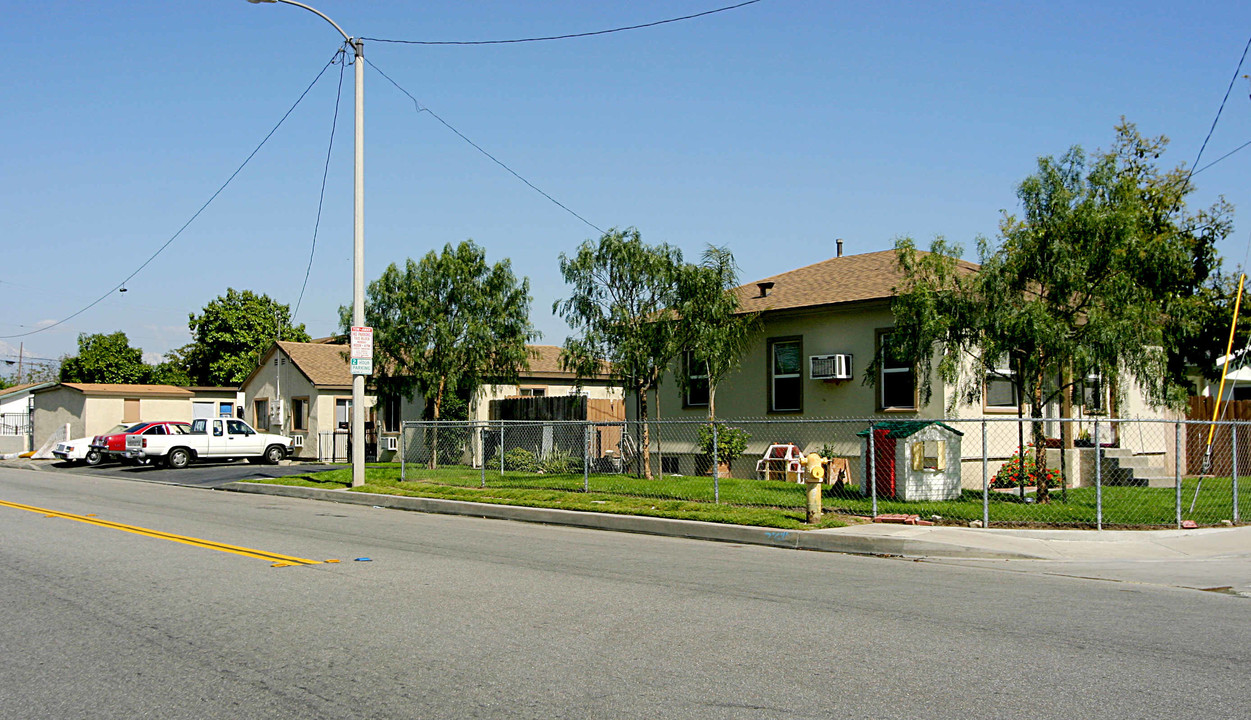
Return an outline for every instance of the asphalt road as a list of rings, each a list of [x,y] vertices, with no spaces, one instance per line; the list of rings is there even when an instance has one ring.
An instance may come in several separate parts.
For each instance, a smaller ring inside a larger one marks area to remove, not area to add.
[[[0,500],[297,557],[338,563],[277,567],[265,560],[0,504],[0,717],[29,718],[969,718],[1067,718],[1246,717],[1250,714],[1251,602],[1242,597],[1142,583],[1108,582],[1026,571],[792,551],[403,512],[254,495],[190,492],[183,488],[61,473],[0,469]]]
[[[65,462],[41,462],[39,467],[48,472],[107,477],[207,488],[214,488],[239,480],[281,477],[333,469],[346,466],[311,463],[302,463],[286,465],[273,465],[253,464],[243,460],[227,462],[196,462],[186,468],[176,470],[148,465],[135,465],[116,463],[107,463],[94,467]]]

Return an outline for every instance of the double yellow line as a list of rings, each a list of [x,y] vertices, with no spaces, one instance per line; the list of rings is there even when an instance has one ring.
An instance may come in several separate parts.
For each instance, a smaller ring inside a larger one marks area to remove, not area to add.
[[[102,520],[92,515],[78,515],[27,505],[0,500],[0,506],[42,514],[46,517],[67,519],[136,534],[263,560],[272,561],[272,567],[284,567],[338,562],[338,560],[320,561],[289,556],[207,540],[173,534],[151,529]]]

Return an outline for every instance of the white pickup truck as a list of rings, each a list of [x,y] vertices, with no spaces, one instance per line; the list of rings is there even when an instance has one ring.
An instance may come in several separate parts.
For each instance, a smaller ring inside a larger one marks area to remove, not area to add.
[[[199,459],[232,459],[245,458],[252,462],[275,464],[285,458],[291,448],[292,439],[284,436],[258,432],[240,419],[197,419],[192,422],[190,433],[180,435],[127,435],[125,458],[146,458],[174,469],[180,469]]]

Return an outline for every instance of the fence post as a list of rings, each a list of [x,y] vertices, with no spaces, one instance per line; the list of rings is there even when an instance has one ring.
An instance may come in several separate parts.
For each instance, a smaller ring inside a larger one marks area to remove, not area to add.
[[[982,464],[983,494],[983,528],[989,528],[989,489],[988,458],[987,441],[988,437],[987,430],[987,422],[984,416],[981,422]]]
[[[716,423],[712,423],[712,457],[714,488],[714,503],[719,505],[719,466],[718,443],[718,432]]]
[[[1182,524],[1182,482],[1181,459],[1181,425],[1180,421],[1175,421],[1175,447],[1174,451],[1175,461],[1175,481],[1176,525],[1177,529],[1180,529]]]
[[[1096,417],[1094,425],[1095,472],[1097,519],[1097,530],[1102,530],[1103,518],[1102,495],[1102,447],[1100,439],[1099,426],[1099,422]]]
[[[500,465],[500,473],[502,477],[505,473],[504,452],[505,438],[505,428],[504,421],[500,419],[500,439],[499,443]]]
[[[876,518],[878,514],[878,510],[877,487],[875,465],[875,442],[874,423],[871,422],[868,435],[868,476],[866,480],[870,484],[872,501],[872,517]]]
[[[478,438],[479,452],[481,453],[480,468],[481,477],[480,480],[481,488],[486,489],[486,470],[485,437],[484,428],[481,424],[477,426],[478,434]]]
[[[405,475],[406,467],[405,463],[406,445],[405,438],[406,440],[405,425],[401,422],[401,427],[399,443],[399,451],[401,462],[401,475],[400,480],[404,482],[406,478]]]
[[[1240,522],[1239,511],[1238,462],[1238,445],[1237,438],[1240,427],[1235,420],[1231,428],[1232,472],[1232,491],[1233,495],[1232,510],[1232,522],[1236,524]]]
[[[591,452],[591,427],[589,423],[584,423],[584,442],[583,447],[584,463],[584,492],[589,492],[589,460]]]

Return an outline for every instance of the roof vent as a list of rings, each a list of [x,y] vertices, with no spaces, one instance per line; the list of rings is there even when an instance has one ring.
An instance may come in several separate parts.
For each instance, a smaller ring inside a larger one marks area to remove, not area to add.
[[[760,292],[759,297],[767,297],[773,288],[775,283],[771,281],[766,281],[757,283]]]
[[[840,238],[836,239],[837,255],[839,258],[843,257],[843,240]]]

